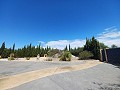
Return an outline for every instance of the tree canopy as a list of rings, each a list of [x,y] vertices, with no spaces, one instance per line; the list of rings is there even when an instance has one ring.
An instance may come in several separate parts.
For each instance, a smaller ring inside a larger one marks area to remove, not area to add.
[[[17,57],[21,58],[22,57],[36,57],[39,53],[40,56],[44,56],[44,54],[48,54],[48,51],[52,48],[48,47],[44,48],[39,45],[37,47],[33,46],[31,45],[33,44],[26,45],[22,48],[15,49],[15,45],[14,43],[12,49],[10,48],[5,48],[5,43],[4,41],[0,49],[0,56],[3,58],[8,58],[12,52],[13,54],[14,52],[14,56]]]
[[[93,55],[93,57],[91,58],[95,59],[99,59],[100,57],[100,48],[99,41],[96,39],[95,38],[93,35],[92,39],[87,39],[86,37],[86,44],[84,45],[84,49],[82,50],[86,51],[90,51]]]

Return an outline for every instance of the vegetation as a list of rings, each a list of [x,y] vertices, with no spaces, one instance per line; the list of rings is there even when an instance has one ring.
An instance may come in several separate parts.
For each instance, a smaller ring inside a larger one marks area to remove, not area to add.
[[[14,55],[14,53],[12,53],[11,53],[9,58],[8,56],[8,60],[15,60]]]
[[[103,43],[99,43],[100,47],[100,49],[110,48],[107,46]]]
[[[65,46],[64,51],[68,51],[67,44],[66,47]]]
[[[30,57],[26,57],[26,60],[30,60]]]
[[[84,49],[82,50],[87,51],[88,51],[92,53],[93,55],[93,57],[91,58],[96,59],[100,59],[100,46],[98,40],[97,42],[97,38],[96,40],[93,36],[92,39],[86,39],[86,44],[84,45]]]
[[[5,42],[3,42],[1,47],[0,50],[0,54],[1,58],[8,58],[11,53],[14,53],[14,57],[20,58],[25,57],[35,57],[39,54],[41,57],[45,55],[43,54],[48,54],[48,51],[52,49],[49,47],[44,48],[39,45],[37,47],[33,46],[31,45],[33,44],[30,44],[26,46],[26,45],[22,48],[15,49],[15,45],[14,43],[12,49],[10,48],[6,48],[5,46]]]
[[[16,58],[22,58],[27,57],[28,60],[28,56],[30,60],[30,57],[35,57],[39,54],[40,57],[42,57],[46,54],[51,57],[58,53],[60,57],[60,60],[65,61],[70,61],[71,59],[71,54],[80,58],[81,59],[86,58],[84,59],[90,58],[95,59],[99,59],[100,55],[100,49],[108,48],[109,47],[103,44],[105,43],[99,43],[99,41],[93,37],[90,39],[86,39],[86,45],[85,43],[84,47],[72,48],[71,49],[70,43],[68,47],[66,46],[62,54],[62,51],[58,49],[52,49],[49,47],[44,48],[39,45],[36,46],[36,47],[31,44],[27,45],[25,45],[25,46],[21,48],[15,49],[15,44],[13,44],[12,48],[10,47],[11,48],[6,48],[5,46],[5,42],[3,42],[0,48],[0,56],[1,56],[0,58],[8,58],[11,53],[14,54],[15,59]],[[117,48],[117,46],[115,45],[110,46],[113,48]],[[10,57],[9,59],[11,59]],[[86,55],[83,55],[84,54]],[[12,58],[13,60],[13,57]]]
[[[64,51],[68,51],[73,55],[78,57],[80,52],[84,51],[83,50],[83,47],[77,47],[76,49],[76,46],[73,50],[70,45],[69,43],[69,50],[67,46],[64,48]]]
[[[60,50],[58,49],[52,49],[48,51],[48,56],[52,57],[53,56],[58,53],[60,53]]]
[[[0,49],[0,53],[1,57],[5,57],[4,56],[6,50],[5,49],[5,42],[3,42],[1,48]]]
[[[114,44],[110,46],[112,47],[110,48],[119,48]]]
[[[71,61],[71,57],[72,57],[71,53],[68,51],[64,51],[60,57],[60,61]]]
[[[84,51],[79,54],[79,59],[82,60],[86,60],[91,58],[92,56],[93,58],[93,54],[91,52],[87,51]]]
[[[10,57],[14,57],[14,53],[12,53],[11,52]]]
[[[8,57],[8,60],[15,60],[15,58],[13,57]]]
[[[79,48],[75,48],[70,50],[71,54],[78,57],[79,55],[79,53],[83,52],[83,47],[77,47]]]

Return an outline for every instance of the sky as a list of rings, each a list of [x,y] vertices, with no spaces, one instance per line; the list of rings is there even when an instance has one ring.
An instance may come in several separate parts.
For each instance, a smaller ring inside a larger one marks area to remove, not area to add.
[[[70,44],[72,48],[77,47],[82,47],[85,43],[85,39],[87,38],[85,37],[90,38],[93,36],[106,45],[110,46],[113,44],[117,44],[115,45],[120,46],[120,0],[0,0],[0,43],[1,45],[4,41],[6,43],[6,47],[11,47],[14,43],[16,44],[16,48],[20,48],[24,46],[25,45],[32,43],[32,45],[36,45],[41,44],[43,47],[50,46],[53,48],[63,49],[65,46]]]

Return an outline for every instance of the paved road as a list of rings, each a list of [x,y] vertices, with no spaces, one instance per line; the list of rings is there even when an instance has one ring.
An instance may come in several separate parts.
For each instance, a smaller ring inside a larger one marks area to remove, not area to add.
[[[64,62],[57,61],[55,62],[47,61],[49,62],[45,61],[0,61],[0,78],[2,78],[6,76],[9,76],[18,74],[31,71],[38,70],[46,68],[57,67],[69,66],[73,65],[77,65],[85,63],[85,61],[81,61],[67,62],[62,61]]]
[[[39,79],[33,81],[19,86],[11,89],[12,90],[29,90],[27,89],[32,90],[120,90],[120,68],[117,67],[110,64],[102,63],[104,64],[100,64],[94,67],[83,70],[75,71],[59,74],[54,75]]]

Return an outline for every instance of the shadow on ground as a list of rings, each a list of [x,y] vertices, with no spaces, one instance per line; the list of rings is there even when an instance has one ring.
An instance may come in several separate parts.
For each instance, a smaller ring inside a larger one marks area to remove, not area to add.
[[[116,84],[106,83],[102,84],[104,83],[93,82],[93,84],[98,86],[98,90],[120,90],[120,84]],[[91,88],[88,88],[90,89],[86,89],[89,90],[95,90]]]
[[[114,65],[116,67],[114,68],[119,68],[120,70],[120,63],[108,63]]]

